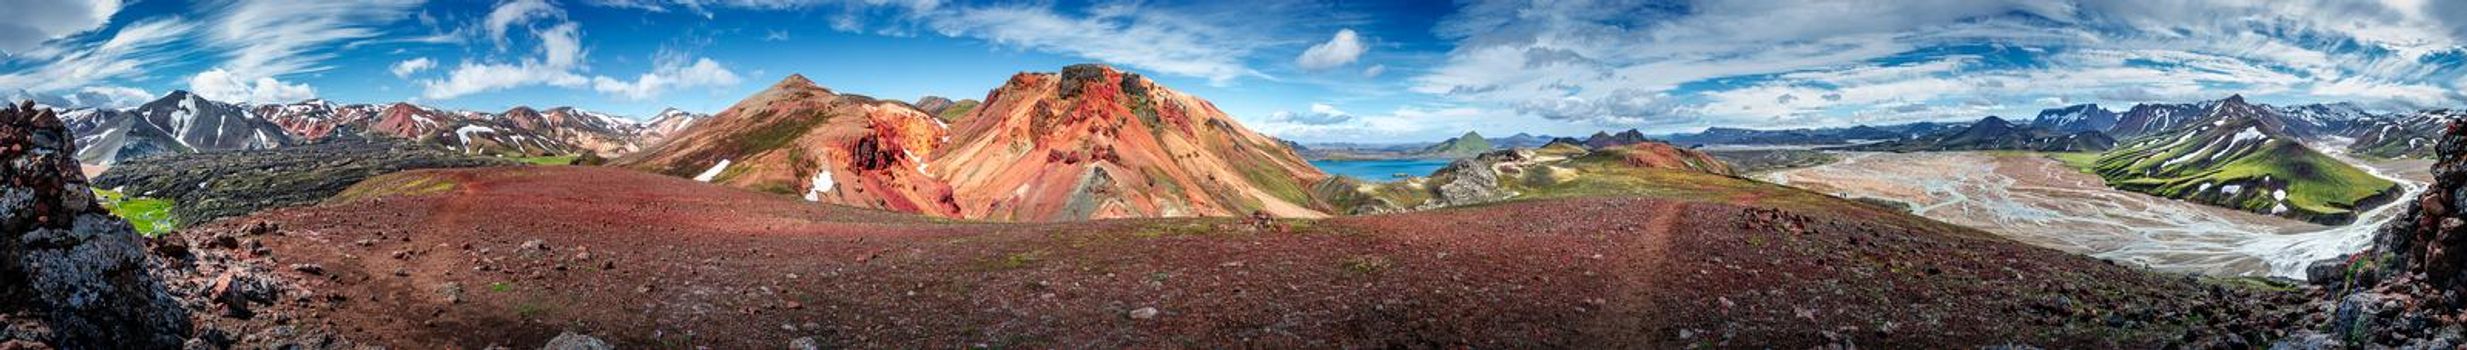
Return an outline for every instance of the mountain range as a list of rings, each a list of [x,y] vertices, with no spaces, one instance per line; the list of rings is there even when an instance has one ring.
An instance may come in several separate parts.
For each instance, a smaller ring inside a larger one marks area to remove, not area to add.
[[[2191,124],[2174,130],[2142,136],[2099,156],[2093,168],[2111,187],[2333,225],[2350,223],[2362,210],[2387,203],[2400,194],[2396,184],[2363,171],[2306,146],[2297,134],[2324,132],[2319,126],[2333,123],[2316,115],[2282,114],[2282,110],[2248,103],[2239,95],[2214,102]]]
[[[2016,150],[2059,152],[2103,151],[2113,147],[2116,141],[2101,132],[2089,130],[2069,131],[2076,128],[2064,123],[2047,123],[2035,122],[2029,125],[2018,125],[1999,117],[1991,116],[1959,129],[1921,137],[1893,140],[1845,147],[1850,150],[1907,152],[1912,151],[1949,151]]]
[[[338,105],[318,98],[294,103],[249,105],[215,101],[184,91],[173,91],[158,99],[134,107],[119,109],[85,108],[60,113],[83,146],[77,159],[88,165],[109,165],[151,155],[237,150],[255,150],[321,142],[345,136],[401,140],[432,145],[469,154],[504,156],[556,156],[589,153],[605,158],[635,152],[647,144],[656,144],[706,116],[669,108],[648,122],[635,122],[622,117],[570,107],[558,107],[540,110],[519,106],[500,113],[453,111],[407,103]]]
[[[249,111],[247,107],[208,100],[183,91],[175,91],[159,99],[133,108],[117,110],[84,109],[62,113],[62,118],[76,136],[81,147],[77,158],[82,163],[107,165],[123,160],[159,154],[230,150],[265,149],[294,144],[294,138],[283,129]]]

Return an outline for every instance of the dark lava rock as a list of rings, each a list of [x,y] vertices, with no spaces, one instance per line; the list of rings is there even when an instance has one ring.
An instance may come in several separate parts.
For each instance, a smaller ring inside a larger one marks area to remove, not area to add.
[[[275,208],[311,204],[321,201],[369,177],[405,170],[440,168],[460,168],[516,165],[511,160],[461,154],[429,146],[396,140],[339,137],[320,143],[274,149],[183,154],[123,161],[95,179],[97,187],[117,189],[131,195],[172,199],[177,203],[171,213],[183,226]]]
[[[0,278],[0,322],[12,329],[45,329],[41,332],[21,331],[0,332],[0,343],[23,341],[47,343],[60,348],[180,348],[190,327],[187,315],[155,277],[149,274],[148,251],[129,223],[108,213],[95,201],[77,164],[74,137],[51,110],[36,110],[30,102],[0,109],[0,236]],[[16,326],[42,322],[42,326]]]
[[[2329,327],[2297,330],[2279,345],[2293,347],[2328,345],[2344,347],[2452,348],[2459,340],[2467,319],[2459,318],[2467,304],[2456,292],[2467,287],[2467,122],[2449,120],[2436,148],[2438,161],[2431,168],[2435,181],[2397,218],[2379,229],[2369,249],[2309,267],[2308,274],[2315,286],[2325,292],[2307,308],[2318,312],[2307,319],[2327,319]]]

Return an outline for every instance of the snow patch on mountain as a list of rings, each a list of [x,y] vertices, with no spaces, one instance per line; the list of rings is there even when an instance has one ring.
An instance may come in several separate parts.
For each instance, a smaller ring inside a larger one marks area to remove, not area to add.
[[[723,159],[711,168],[699,174],[693,178],[695,181],[706,182],[711,182],[727,168],[731,164],[731,160]]]

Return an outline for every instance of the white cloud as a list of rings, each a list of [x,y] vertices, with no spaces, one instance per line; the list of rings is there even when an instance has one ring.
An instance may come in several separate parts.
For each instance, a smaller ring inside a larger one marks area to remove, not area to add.
[[[37,104],[51,107],[68,109],[91,108],[119,109],[136,106],[152,100],[156,96],[139,88],[119,86],[91,86],[57,94],[17,90],[0,93],[0,102],[13,104],[22,101],[31,100]]]
[[[548,67],[559,68],[570,68],[578,66],[585,54],[581,44],[579,29],[579,25],[572,22],[565,22],[536,33],[541,43],[540,51],[543,61]]]
[[[36,48],[45,42],[102,28],[122,5],[120,0],[28,0],[11,2],[6,11],[0,11],[0,37],[0,54],[11,55]]]
[[[1367,49],[1360,41],[1356,32],[1350,29],[1344,29],[1337,32],[1329,41],[1312,46],[1302,53],[1295,61],[1297,65],[1304,69],[1317,70],[1331,68],[1355,62]]]
[[[410,75],[419,72],[436,67],[436,62],[426,57],[421,57],[408,60],[401,61],[391,66],[389,70],[393,75],[399,78],[406,78]]]
[[[1252,49],[1246,40],[1225,29],[1160,12],[1121,8],[1101,9],[1086,17],[1070,17],[1043,7],[1019,6],[996,6],[960,10],[927,18],[929,27],[945,36],[981,38],[999,44],[1090,58],[1162,73],[1206,78],[1221,83],[1240,76],[1257,74],[1241,61]]]
[[[1365,69],[1361,74],[1366,78],[1376,78],[1384,74],[1387,68],[1384,64],[1380,65],[1373,65]]]
[[[1277,0],[1186,2],[1100,1],[1091,3],[1038,1],[967,4],[937,0],[594,0],[587,3],[608,7],[665,10],[675,8],[710,16],[709,9],[724,8],[759,10],[822,10],[825,25],[835,31],[892,36],[934,35],[985,41],[1004,48],[1034,51],[1083,59],[1163,75],[1204,78],[1214,85],[1225,85],[1240,77],[1273,78],[1250,65],[1261,48],[1289,45],[1305,36],[1317,40],[1327,25],[1347,25],[1367,21],[1336,13],[1346,6],[1306,0]]]
[[[507,43],[506,32],[513,26],[535,20],[562,18],[564,14],[563,10],[543,0],[510,0],[499,4],[491,10],[484,20],[482,28],[496,44],[499,49],[503,49]]]
[[[1698,125],[1837,126],[1866,121],[1977,117],[1981,114],[2055,106],[2026,106],[2038,98],[2103,102],[2191,101],[2239,93],[2301,99],[2326,97],[2392,101],[2393,105],[2429,106],[2464,102],[2453,79],[2463,71],[2433,56],[2461,54],[2462,31],[2427,30],[2449,21],[2424,1],[2083,0],[2079,1],[1967,0],[1858,1],[1774,0],[1692,1],[1682,6],[1643,1],[1568,2],[1497,0],[1467,2],[1434,31],[1458,44],[1441,63],[1410,79],[1413,91],[1471,103],[1484,103],[1555,119],[1661,126]],[[1981,47],[1994,53],[1959,52]],[[1726,78],[1722,84],[1691,84]]]
[[[445,78],[416,80],[423,98],[441,100],[481,93],[530,86],[550,86],[566,88],[584,88],[631,100],[646,100],[677,89],[726,86],[740,83],[740,77],[717,62],[706,58],[691,58],[664,50],[656,56],[652,71],[627,80],[604,76],[587,75],[584,70],[588,49],[584,47],[580,24],[561,20],[544,28],[534,27],[531,32],[539,47],[529,56],[501,62],[467,59],[445,74]],[[530,2],[517,0],[502,5],[491,14],[537,12],[522,7],[536,6]],[[516,16],[510,15],[509,23],[520,23],[531,19],[560,17]],[[414,62],[407,61],[397,65],[398,70]],[[497,27],[493,15],[490,28]]]
[[[68,107],[75,108],[96,108],[117,109],[134,107],[150,101],[159,96],[139,88],[119,86],[91,86],[79,89],[77,93],[69,96],[71,103]]]
[[[1266,119],[1245,121],[1245,125],[1270,136],[1301,142],[1364,142],[1368,140],[1439,140],[1458,136],[1467,131],[1504,135],[1520,132],[1565,135],[1593,132],[1601,126],[1558,122],[1491,109],[1462,106],[1400,106],[1386,113],[1367,115],[1354,115],[1328,105],[1316,103],[1309,107],[1314,115],[1342,115],[1341,120],[1310,120],[1314,117],[1290,112],[1271,113]]]
[[[634,100],[645,100],[655,97],[668,90],[681,88],[730,86],[740,83],[740,77],[708,58],[695,59],[691,64],[684,64],[680,59],[673,62],[664,62],[652,72],[641,75],[633,81],[629,82],[606,77],[596,77],[592,80],[594,89],[601,92],[613,94]]]
[[[209,69],[190,78],[190,91],[202,97],[216,101],[261,104],[272,103],[288,103],[310,99],[316,96],[314,89],[304,84],[286,83],[271,77],[258,77],[252,80],[246,79],[222,69]]]
[[[934,10],[943,4],[943,0],[585,0],[586,4],[602,7],[638,9],[653,12],[667,12],[671,7],[680,8],[707,18],[714,16],[710,9],[723,8],[757,10],[794,10],[812,8],[820,5],[835,4],[897,7],[905,10],[920,12]]]
[[[567,87],[581,87],[591,80],[576,73],[541,65],[535,61],[512,64],[476,64],[465,62],[449,72],[446,79],[421,80],[416,83],[423,88],[422,97],[428,99],[450,99],[471,94],[532,85],[543,85]]]
[[[1300,114],[1284,111],[1280,111],[1271,115],[1270,121],[1307,125],[1328,125],[1346,122],[1355,120],[1354,116],[1331,105],[1319,103],[1314,103],[1309,106],[1309,112]]]
[[[235,76],[250,79],[328,70],[323,62],[339,56],[335,47],[342,43],[373,38],[383,34],[386,25],[411,17],[411,10],[419,6],[423,0],[308,1],[245,0],[209,1],[210,18],[205,40],[227,56],[227,61],[218,66]]]
[[[124,26],[107,39],[78,42],[54,41],[35,51],[47,51],[42,59],[23,57],[1,60],[25,64],[21,70],[0,74],[0,85],[40,92],[73,90],[114,80],[143,76],[150,69],[182,54],[172,44],[191,33],[196,24],[176,17],[170,17],[141,21]]]

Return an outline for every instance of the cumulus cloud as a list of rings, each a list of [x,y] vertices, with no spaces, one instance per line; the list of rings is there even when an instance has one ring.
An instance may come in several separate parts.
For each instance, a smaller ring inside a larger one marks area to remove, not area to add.
[[[571,72],[545,67],[535,62],[528,62],[513,64],[475,64],[466,62],[451,70],[444,79],[421,80],[416,83],[423,87],[422,97],[429,99],[450,99],[471,94],[530,85],[545,85],[567,87],[579,87],[588,83],[589,79]]]
[[[391,66],[389,70],[392,74],[399,78],[407,78],[409,75],[436,67],[436,62],[426,57],[421,57],[408,60],[401,61]]]
[[[0,54],[12,55],[35,48],[47,41],[102,28],[121,7],[121,0],[30,0],[11,3],[4,12],[0,12]]]
[[[68,104],[61,107],[74,108],[94,108],[117,109],[134,107],[153,100],[158,96],[143,89],[121,86],[90,86],[78,89],[75,93],[65,96]]]
[[[537,56],[522,58],[514,62],[500,63],[482,63],[466,60],[447,73],[447,78],[421,80],[416,83],[423,88],[422,97],[430,99],[449,99],[471,94],[534,85],[544,85],[566,87],[581,87],[590,83],[591,79],[574,71],[582,56],[578,25],[571,22],[566,22],[533,32],[540,42]]]
[[[664,50],[656,56],[653,69],[630,80],[585,74],[588,49],[584,46],[579,23],[563,20],[561,15],[506,15],[507,21],[500,23],[493,14],[486,27],[511,26],[537,20],[554,21],[544,27],[531,26],[530,35],[539,44],[531,54],[510,60],[493,62],[481,59],[466,59],[447,72],[443,78],[415,80],[423,98],[440,100],[456,98],[473,94],[530,86],[548,86],[579,89],[583,88],[630,100],[647,100],[678,89],[737,85],[742,79],[718,62],[707,58],[693,58]],[[492,14],[538,13],[531,1],[511,1],[491,10]],[[415,62],[407,61],[396,65],[398,72]]]
[[[1367,49],[1360,41],[1357,33],[1350,29],[1341,29],[1329,41],[1312,46],[1302,53],[1295,61],[1298,66],[1305,69],[1315,70],[1331,68],[1355,62]]]
[[[191,77],[189,83],[191,92],[199,96],[216,101],[258,104],[275,103],[289,103],[315,98],[316,94],[313,88],[304,84],[287,83],[271,77],[258,77],[254,79],[245,79],[222,69],[210,69]]]
[[[734,85],[740,83],[740,77],[708,58],[695,59],[691,64],[686,64],[679,60],[661,63],[654,71],[639,76],[631,82],[607,77],[594,77],[593,88],[598,91],[612,94],[635,100],[646,100],[672,89],[699,87],[717,87]]]

